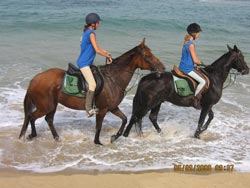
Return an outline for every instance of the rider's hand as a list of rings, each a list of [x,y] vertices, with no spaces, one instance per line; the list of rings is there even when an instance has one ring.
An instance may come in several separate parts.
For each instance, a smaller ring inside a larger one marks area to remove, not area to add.
[[[107,64],[111,64],[113,60],[112,61],[112,57],[111,54],[107,52],[108,56],[106,62]]]
[[[108,57],[106,62],[107,64],[111,64],[112,62],[113,61],[111,56],[109,57]]]

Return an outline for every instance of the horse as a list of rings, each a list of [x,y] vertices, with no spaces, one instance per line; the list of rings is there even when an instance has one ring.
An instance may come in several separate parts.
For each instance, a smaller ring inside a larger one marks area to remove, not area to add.
[[[128,136],[132,126],[136,124],[139,128],[138,134],[142,134],[141,125],[142,127],[142,119],[150,110],[149,119],[159,134],[161,130],[157,122],[158,115],[161,105],[165,100],[179,106],[189,107],[193,106],[193,94],[184,97],[177,94],[175,90],[174,82],[173,77],[171,72],[166,72],[159,77],[158,77],[153,73],[142,77],[138,85],[137,90],[135,96],[133,100],[133,104],[132,115],[129,123],[126,128],[125,132],[122,134],[126,137]],[[223,85],[231,69],[236,69],[240,74],[244,75],[249,73],[249,68],[246,63],[243,55],[241,51],[235,45],[233,49],[227,45],[229,51],[223,55],[213,63],[209,65],[204,68],[205,72],[207,72],[210,81],[210,85],[207,90],[203,92],[201,100],[201,109],[200,116],[198,122],[198,126],[195,132],[194,137],[199,139],[201,133],[205,131],[210,123],[214,117],[214,114],[212,108],[220,99],[222,95]],[[204,122],[207,116],[208,116],[207,120],[204,124]]]
[[[144,70],[157,71],[157,74],[164,72],[165,68],[161,61],[152,53],[150,49],[145,43],[145,37],[140,44],[122,55],[114,59],[112,64],[108,65],[108,64],[98,67],[103,76],[104,83],[102,91],[95,97],[95,106],[99,109],[99,113],[96,116],[96,129],[94,143],[97,144],[102,145],[99,138],[104,118],[107,112],[110,112],[121,119],[122,123],[117,134],[111,137],[111,142],[115,140],[121,136],[128,119],[118,107],[125,95],[125,90],[129,83],[136,69],[139,68]],[[22,128],[19,137],[22,138],[26,133],[29,123],[31,124],[31,133],[26,139],[31,139],[37,136],[35,125],[36,120],[44,116],[47,123],[55,140],[60,139],[55,129],[53,122],[58,103],[59,103],[69,108],[77,110],[85,110],[85,98],[81,98],[65,94],[62,89],[62,84],[66,71],[58,68],[52,68],[38,74],[31,80],[24,99],[24,112],[25,116]]]

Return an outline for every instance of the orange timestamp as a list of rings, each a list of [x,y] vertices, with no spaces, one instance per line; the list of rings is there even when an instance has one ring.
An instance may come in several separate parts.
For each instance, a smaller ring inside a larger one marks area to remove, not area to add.
[[[217,172],[233,172],[234,170],[234,165],[232,164],[223,165],[221,164],[215,165],[213,166],[209,164],[203,164],[205,165],[200,164],[196,165],[190,164],[183,165],[185,164],[174,164],[174,171],[177,172],[210,172],[214,171]]]

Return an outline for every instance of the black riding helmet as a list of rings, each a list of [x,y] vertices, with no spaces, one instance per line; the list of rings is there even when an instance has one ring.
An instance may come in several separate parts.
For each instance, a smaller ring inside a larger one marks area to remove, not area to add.
[[[90,25],[94,23],[94,24],[100,21],[101,21],[101,19],[99,15],[95,13],[91,13],[86,16],[86,20],[85,20],[87,25]]]
[[[202,31],[202,30],[199,24],[195,23],[193,23],[189,25],[186,30],[187,30],[188,34],[192,36],[193,33],[197,33]]]

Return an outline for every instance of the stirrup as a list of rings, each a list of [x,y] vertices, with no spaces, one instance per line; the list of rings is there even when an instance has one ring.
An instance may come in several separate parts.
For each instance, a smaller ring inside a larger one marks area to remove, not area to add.
[[[95,110],[95,113],[98,114],[99,113],[99,109],[95,106],[93,106],[93,110]]]
[[[88,117],[92,117],[93,115],[98,114],[99,110],[99,109],[95,107],[90,110],[88,111],[87,112]]]
[[[91,117],[96,114],[95,110],[93,109],[90,110],[85,112],[87,112],[88,117]]]

